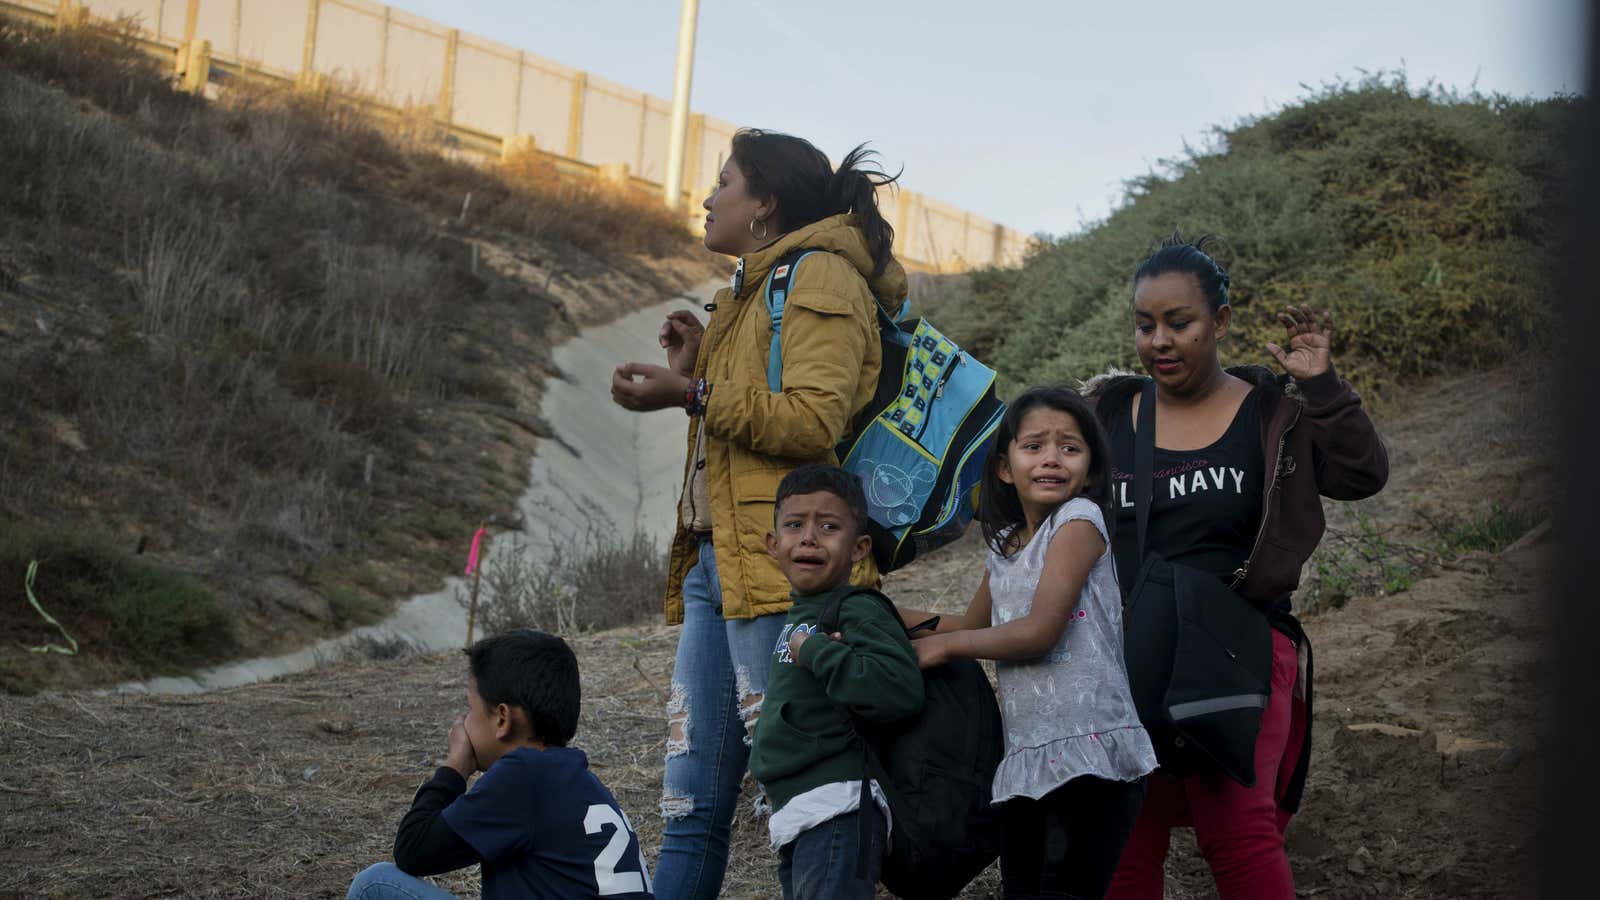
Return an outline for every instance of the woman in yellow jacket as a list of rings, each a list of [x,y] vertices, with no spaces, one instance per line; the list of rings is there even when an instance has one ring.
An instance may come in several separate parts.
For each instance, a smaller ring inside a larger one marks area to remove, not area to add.
[[[785,473],[806,462],[837,462],[833,450],[874,394],[881,360],[876,303],[897,309],[908,292],[905,272],[892,255],[893,230],[877,208],[876,189],[895,180],[866,165],[870,153],[858,146],[835,171],[825,155],[804,139],[746,128],[734,136],[731,155],[704,207],[706,248],[738,258],[731,286],[717,293],[704,327],[692,313],[673,313],[660,330],[669,365],[622,364],[613,376],[613,399],[637,412],[681,406],[689,415],[687,454],[677,530],[672,544],[665,608],[668,624],[682,624],[668,709],[669,729],[662,809],[665,831],[653,889],[660,900],[716,897],[724,878],[733,812],[747,764],[750,736],[760,712],[771,656],[790,602],[789,585],[765,547],[765,536],[774,526],[774,492]],[[793,249],[821,250],[806,257],[793,277],[781,327],[782,389],[771,392],[766,375],[772,331],[763,289],[774,263]],[[873,585],[878,578],[869,558],[852,573],[856,583]]]

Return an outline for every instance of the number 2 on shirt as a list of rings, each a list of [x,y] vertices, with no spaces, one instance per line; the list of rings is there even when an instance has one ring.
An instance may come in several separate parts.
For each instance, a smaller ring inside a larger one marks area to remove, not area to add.
[[[594,804],[589,806],[584,821],[585,833],[591,835],[599,833],[608,825],[615,830],[605,847],[595,859],[594,866],[598,894],[602,896],[647,892],[652,890],[647,867],[641,855],[639,859],[640,871],[617,872],[616,868],[627,849],[634,831],[625,814],[608,804]]]

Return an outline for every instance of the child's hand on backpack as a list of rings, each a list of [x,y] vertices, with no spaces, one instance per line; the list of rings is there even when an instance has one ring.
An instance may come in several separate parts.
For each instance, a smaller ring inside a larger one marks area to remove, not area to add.
[[[448,732],[448,748],[445,764],[460,773],[464,779],[468,777],[478,768],[474,750],[465,726],[466,714],[460,714],[454,720]]]

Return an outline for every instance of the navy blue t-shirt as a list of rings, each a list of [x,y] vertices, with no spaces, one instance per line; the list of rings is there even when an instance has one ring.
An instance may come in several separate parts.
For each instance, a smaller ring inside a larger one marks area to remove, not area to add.
[[[482,898],[528,898],[556,900],[578,897],[616,897],[625,900],[652,900],[651,885],[636,835],[611,793],[588,768],[584,752],[570,748],[518,748],[494,763],[467,792],[454,800],[442,813],[445,822],[483,857]]]

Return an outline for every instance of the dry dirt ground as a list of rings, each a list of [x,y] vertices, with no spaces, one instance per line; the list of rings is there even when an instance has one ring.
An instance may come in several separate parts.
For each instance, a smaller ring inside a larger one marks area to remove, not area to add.
[[[354,871],[387,855],[398,819],[444,749],[445,725],[463,705],[463,660],[449,653],[324,669],[270,683],[199,696],[163,697],[61,693],[0,697],[0,831],[0,896],[340,896]],[[1478,552],[1441,557],[1408,591],[1359,597],[1306,618],[1316,648],[1317,710],[1312,776],[1303,810],[1290,827],[1289,848],[1301,895],[1323,898],[1518,897],[1528,866],[1534,783],[1542,752],[1534,706],[1548,540],[1534,539],[1500,553]],[[1436,383],[1381,416],[1395,463],[1388,494],[1368,510],[1394,538],[1425,535],[1440,518],[1547,495],[1550,471],[1539,455],[1533,385],[1499,374]],[[649,625],[572,638],[583,668],[584,710],[577,743],[635,821],[652,862],[659,843],[663,712],[675,637],[672,629]],[[891,590],[911,602],[959,606],[976,579],[981,548],[970,538],[891,579]],[[740,806],[726,897],[776,896],[775,861],[765,846],[763,822]],[[1169,865],[1168,898],[1210,897],[1214,892],[1187,832],[1179,833]],[[993,870],[966,891],[970,897],[996,896]],[[475,874],[443,879],[458,892],[476,893]]]

